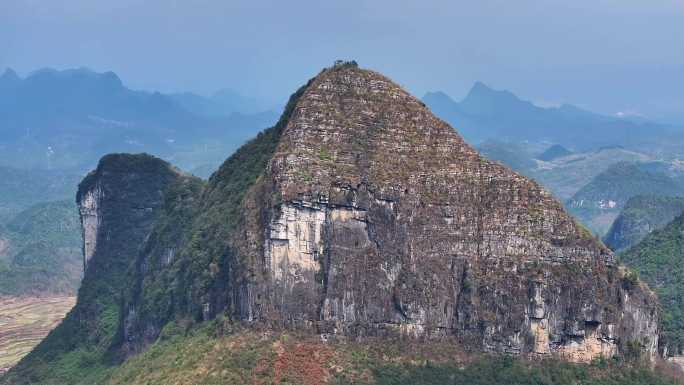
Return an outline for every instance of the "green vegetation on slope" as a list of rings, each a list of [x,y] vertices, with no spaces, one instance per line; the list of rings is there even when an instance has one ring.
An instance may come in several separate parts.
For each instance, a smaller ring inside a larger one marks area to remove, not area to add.
[[[598,175],[613,165],[620,162],[627,162],[631,163],[651,160],[648,155],[621,148],[604,148],[596,151],[581,153],[577,153],[545,163],[535,171],[534,178],[545,186],[563,201],[569,199],[583,187],[588,184]]]
[[[684,194],[684,188],[671,178],[664,174],[642,170],[638,164],[622,162],[613,165],[597,176],[589,183],[580,189],[566,204],[572,214],[577,217],[594,232],[602,236],[607,232],[620,211],[631,197],[638,195],[678,196]]]
[[[571,201],[579,203],[585,201],[590,205],[596,206],[598,202],[611,200],[616,202],[620,205],[624,205],[630,197],[637,195],[651,194],[672,196],[683,193],[683,189],[671,178],[661,173],[642,170],[639,165],[634,163],[620,162],[612,166],[594,178],[591,183],[587,184],[575,194]]]
[[[617,218],[604,238],[604,243],[614,250],[622,250],[637,244],[641,240],[652,231],[663,227],[669,223],[677,216],[684,212],[684,198],[650,195],[640,195],[630,198],[626,203],[624,208]]]
[[[675,385],[683,383],[661,372],[641,367],[637,364],[612,360],[598,360],[591,364],[572,364],[554,360],[528,361],[514,357],[478,355],[461,351],[455,341],[436,341],[424,342],[378,339],[371,339],[365,342],[324,342],[313,336],[302,336],[283,334],[265,334],[237,328],[225,319],[219,319],[188,329],[182,322],[167,325],[159,340],[146,351],[130,359],[119,367],[100,370],[97,377],[82,378],[74,384],[145,385],[179,384],[292,384],[315,385],[326,383],[337,385],[352,384],[398,385],[403,384],[430,385],[503,385]]]
[[[38,204],[17,214],[0,229],[0,239],[4,240],[5,251],[0,251],[0,295],[15,295],[60,293],[74,295],[81,279],[82,263],[80,224],[76,205],[71,200]]]
[[[138,269],[132,273],[135,284],[127,297],[132,305],[141,304],[136,310],[136,318],[130,327],[134,334],[151,336],[153,340],[166,323],[178,317],[188,317],[196,321],[211,318],[223,310],[230,313],[233,305],[230,285],[237,285],[235,277],[240,277],[241,261],[236,261],[229,247],[233,232],[239,222],[244,196],[262,175],[279,142],[280,137],[298,100],[310,82],[292,95],[279,122],[273,127],[262,132],[231,155],[213,175],[202,189],[192,194],[187,194],[191,199],[171,199],[175,204],[166,205],[142,254],[151,266],[162,266],[158,269]],[[150,341],[130,341],[133,349],[139,349],[140,345]],[[173,261],[160,262],[167,258],[169,252],[174,253]],[[209,303],[209,311],[204,307]]]
[[[98,183],[102,195],[109,198],[101,200],[98,210],[100,224],[107,229],[107,233],[98,233],[96,255],[89,262],[78,295],[77,303],[61,324],[50,333],[43,341],[11,371],[17,374],[11,381],[15,383],[59,383],[70,384],[86,379],[91,383],[95,383],[99,370],[117,362],[118,357],[112,346],[120,330],[122,293],[129,283],[126,273],[131,261],[136,257],[140,246],[148,232],[147,227],[156,214],[154,210],[167,186],[181,176],[166,162],[145,154],[134,155],[114,154],[103,158],[95,171],[83,180],[79,188],[79,200],[94,183]]]
[[[107,372],[114,370],[128,352],[122,351],[122,344],[129,342],[132,349],[140,349],[157,338],[153,325],[160,329],[169,321],[187,315],[199,321],[203,316],[202,296],[217,291],[224,292],[229,281],[226,276],[216,276],[218,266],[223,272],[229,256],[227,248],[229,236],[237,221],[244,195],[264,171],[299,96],[305,90],[305,86],[292,96],[280,120],[275,127],[266,130],[238,150],[211,177],[207,183],[195,178],[183,177],[167,188],[151,234],[140,251],[139,244],[129,240],[137,238],[135,219],[126,217],[123,210],[112,210],[107,242],[124,247],[110,250],[98,240],[98,254],[90,262],[80,289],[77,305],[61,324],[28,356],[9,373],[7,383],[42,383],[49,381],[55,384],[99,383]],[[105,192],[106,197],[126,189],[127,194],[143,187],[131,187],[131,170],[148,185],[168,173],[168,164],[148,155],[132,155],[117,154],[104,157],[99,165],[106,164],[108,178],[120,173],[116,191]],[[143,323],[129,325],[132,329],[145,326],[150,341],[123,341],[124,309],[142,301],[139,318]],[[81,196],[104,177],[97,171],[90,174],[81,182],[77,196]],[[162,262],[172,249],[174,257]],[[164,269],[159,268],[166,263],[171,265]],[[199,207],[203,214],[195,215]]]
[[[664,308],[663,323],[663,333],[671,353],[681,353],[684,349],[684,216],[680,216],[664,228],[653,232],[638,244],[620,255],[622,261],[630,267],[639,273],[641,279],[648,283],[651,288],[657,293]]]

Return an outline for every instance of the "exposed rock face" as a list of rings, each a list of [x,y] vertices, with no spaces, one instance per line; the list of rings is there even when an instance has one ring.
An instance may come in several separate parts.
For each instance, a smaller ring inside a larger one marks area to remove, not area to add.
[[[96,248],[98,231],[100,227],[100,214],[98,209],[99,204],[103,197],[102,190],[97,183],[85,192],[79,203],[79,212],[82,224],[83,244],[83,265],[85,270],[89,261],[94,255]]]
[[[495,352],[548,355],[553,354],[575,361],[587,361],[598,356],[619,354],[628,346],[640,345],[648,356],[657,353],[659,312],[653,294],[639,283],[628,285],[611,252],[581,228],[564,212],[562,206],[537,184],[478,155],[450,126],[435,117],[423,104],[384,76],[346,64],[324,70],[293,96],[280,122],[230,157],[202,190],[168,196],[163,220],[158,220],[136,259],[132,288],[122,308],[124,350],[131,352],[156,339],[165,323],[183,316],[205,321],[225,312],[230,318],[269,327],[305,329],[328,337],[405,336],[420,338],[456,337],[469,347]],[[102,240],[97,238],[95,251],[100,250]]]
[[[18,373],[35,370],[38,363],[52,361],[73,350],[83,349],[88,351],[95,358],[98,352],[105,351],[115,340],[116,324],[120,317],[122,295],[127,285],[126,273],[130,266],[134,262],[146,240],[156,220],[169,186],[185,177],[163,160],[147,155],[112,154],[102,158],[97,168],[81,182],[76,199],[79,207],[84,237],[83,251],[85,272],[75,307],[52,333],[16,367]]]
[[[115,155],[104,156],[96,170],[86,177],[79,187],[77,198],[81,219],[83,234],[84,269],[87,270],[90,261],[97,255],[99,263],[110,264],[118,260],[126,267],[134,260],[147,237],[156,219],[157,211],[162,204],[166,190],[170,184],[180,177],[180,173],[162,161],[147,155]]]

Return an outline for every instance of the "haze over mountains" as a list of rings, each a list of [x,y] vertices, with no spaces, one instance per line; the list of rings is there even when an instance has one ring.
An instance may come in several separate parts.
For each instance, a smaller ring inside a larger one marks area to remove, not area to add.
[[[61,325],[3,379],[7,383],[104,383],[108,379],[131,383],[147,383],[149,369],[125,373],[142,351],[174,361],[184,373],[196,373],[192,383],[254,383],[232,377],[241,370],[213,368],[201,372],[186,362],[197,356],[166,341],[218,351],[225,335],[234,334],[248,340],[252,330],[283,337],[278,345],[267,337],[264,344],[282,353],[261,352],[243,364],[267,383],[281,383],[281,367],[292,367],[284,353],[313,339],[329,341],[325,350],[291,353],[312,362],[318,380],[292,382],[320,384],[323,377],[355,384],[356,369],[344,360],[338,371],[331,360],[346,348],[336,340],[368,342],[387,347],[395,340],[403,347],[435,342],[463,351],[556,358],[583,363],[609,357],[655,359],[659,351],[659,312],[654,294],[617,264],[612,253],[565,212],[561,204],[538,184],[482,157],[449,126],[394,82],[376,72],[359,68],[355,62],[342,62],[322,71],[294,93],[278,123],[241,147],[206,181],[188,175],[152,155],[113,154],[104,157],[80,184],[77,199],[83,227],[85,273],[76,306]],[[182,372],[159,370],[159,383],[185,383]],[[287,333],[293,332],[298,345],[287,345]],[[242,343],[234,351],[245,354]],[[371,378],[360,383],[379,383]]]
[[[89,169],[106,152],[149,152],[174,161],[188,170],[209,163],[218,164],[225,153],[229,153],[245,140],[274,121],[277,114],[267,111],[256,111],[256,103],[223,91],[210,99],[194,95],[164,95],[157,92],[134,91],[126,87],[116,74],[111,72],[99,73],[82,68],[61,71],[46,69],[36,71],[23,79],[9,68],[0,78],[0,113],[3,117],[0,127],[3,134],[0,140],[0,164],[13,167],[30,168],[70,168]],[[246,108],[250,113],[237,112]]]
[[[628,146],[652,147],[656,146],[668,137],[675,137],[681,140],[681,132],[673,127],[644,120],[610,117],[596,114],[568,104],[558,107],[544,108],[519,98],[511,92],[495,90],[477,81],[465,98],[458,103],[441,91],[427,93],[422,100],[439,116],[454,126],[469,141],[474,143],[493,138],[504,141],[517,142],[523,141],[544,142],[559,144],[571,149],[584,151],[601,147],[619,145]]]
[[[8,118],[1,121],[0,158],[0,195],[0,243],[14,247],[0,254],[0,276],[10,277],[0,291],[18,295],[35,292],[34,286],[46,293],[73,293],[76,289],[81,264],[74,245],[81,235],[73,225],[76,212],[72,204],[76,183],[106,152],[151,153],[205,179],[217,170],[219,164],[243,142],[277,120],[274,112],[265,109],[263,103],[225,89],[207,97],[191,93],[166,94],[130,90],[113,72],[99,73],[84,69],[58,71],[47,69],[34,72],[23,79],[9,69],[0,78],[0,113]],[[450,122],[484,156],[536,180],[571,209],[580,202],[573,212],[594,232],[603,235],[630,197],[637,194],[679,195],[684,169],[679,159],[684,153],[677,145],[683,136],[676,128],[639,119],[624,119],[599,115],[567,105],[556,108],[543,108],[522,100],[509,91],[496,91],[478,81],[463,101],[457,103],[441,92],[427,94],[422,100],[435,114]],[[128,226],[143,217],[139,207],[155,211],[174,207],[161,228],[155,266],[172,266],[175,258],[199,261],[179,254],[182,244],[168,246],[164,242],[183,242],[177,223],[195,223],[197,234],[205,234],[206,226],[219,226],[209,232],[219,234],[224,230],[221,223],[236,213],[238,201],[258,175],[277,143],[277,138],[262,134],[231,158],[208,183],[165,166],[164,178],[180,180],[172,194],[160,201],[166,182],[142,193],[137,188],[157,178],[146,167],[157,162],[154,158],[121,156],[117,171],[124,174],[104,195],[117,197],[120,187],[133,182],[131,196],[142,195],[152,199],[136,205],[131,223],[119,224],[120,214],[131,208],[114,205],[112,222],[119,228],[109,228],[111,234],[124,228],[129,232],[120,237],[129,243],[150,229],[136,233],[136,226]],[[334,94],[343,101],[336,105],[319,104],[315,90],[307,103],[316,107],[318,116],[345,116],[359,120],[353,127],[368,127],[354,134],[359,138],[350,142],[348,150],[339,150],[337,141],[348,127],[342,123],[340,132],[322,139],[328,144],[309,143],[299,150],[309,152],[301,161],[315,159],[316,167],[298,169],[291,177],[297,179],[297,186],[305,186],[318,179],[330,164],[353,182],[359,177],[348,170],[359,158],[344,160],[348,152],[363,157],[378,157],[379,145],[401,139],[407,153],[404,160],[428,165],[438,161],[443,156],[420,157],[409,151],[424,132],[388,133],[386,140],[373,142],[373,127],[385,127],[384,117],[369,124],[360,112],[349,116],[350,99]],[[358,92],[356,98],[376,107],[382,117],[389,113],[384,107],[392,106],[409,111],[425,107],[417,100],[402,106],[389,97],[381,100],[366,97],[374,88],[365,89],[366,84],[384,84],[387,80],[374,73],[362,71],[349,63],[326,70],[329,75],[338,71],[359,77],[350,87],[343,77],[332,82],[342,96],[347,86]],[[583,357],[592,352],[575,352],[567,342],[580,331],[557,324],[558,335],[545,335],[549,323],[529,331],[541,340],[516,342],[517,349],[547,352],[548,338],[555,338],[553,348],[571,349],[571,357]],[[105,271],[116,271],[117,284],[104,290],[102,280],[85,289],[90,297],[118,296],[130,260],[107,261]],[[476,155],[466,144],[454,147],[455,154],[465,151],[471,164],[460,174],[467,175],[487,169],[494,176],[519,182],[519,176],[483,160],[474,162]],[[554,204],[553,211],[574,231],[582,243],[586,241],[610,259],[609,251],[596,241]],[[231,200],[227,215],[215,217],[224,208],[204,207],[200,195],[208,185],[222,192],[216,204]],[[386,159],[373,174],[374,178],[403,181],[402,173],[409,163],[387,167]],[[211,306],[226,306],[213,290],[225,290],[219,283],[212,283],[209,319],[217,315]],[[204,299],[197,297],[190,305],[189,314],[206,318]],[[299,121],[307,128],[306,108],[291,116],[290,105],[282,117]],[[502,208],[485,199],[471,204],[475,209],[481,204],[490,205],[482,213],[493,212]],[[160,334],[169,314],[155,314],[163,321],[154,320],[154,334]],[[161,301],[138,298],[133,301],[150,301],[148,306],[175,303],[176,299],[165,298]],[[552,199],[533,184],[524,195],[533,200],[537,193]],[[105,314],[96,329],[113,327],[117,324]],[[46,217],[65,224],[56,231],[43,221]],[[409,307],[400,307],[405,321],[417,317]],[[434,145],[454,144],[450,134],[445,133]],[[293,143],[308,140],[314,133],[306,129]],[[475,182],[467,178],[452,185],[456,190]],[[129,257],[136,255],[141,240],[130,244]],[[506,189],[502,187],[495,193],[488,190],[486,197],[502,196]],[[268,196],[282,198],[293,191],[286,189]],[[596,331],[593,318],[584,324],[592,334]],[[530,224],[536,221],[540,210],[529,211]],[[415,193],[409,180],[402,196]],[[394,199],[392,205],[404,198],[375,197],[378,202]],[[648,219],[662,227],[667,221],[660,217]],[[616,340],[608,335],[608,349],[616,349]],[[143,260],[138,274],[145,275],[149,266]],[[126,247],[111,247],[113,259]],[[444,219],[450,226],[457,216],[447,213]],[[148,319],[141,319],[139,327],[149,331]],[[391,85],[390,94],[396,95],[404,91]],[[473,283],[468,280],[461,289],[465,294]],[[430,126],[443,124],[429,115]],[[127,170],[143,167],[134,175],[126,175]],[[155,223],[150,216],[141,228]],[[216,260],[208,272],[224,263]],[[609,284],[607,291],[624,290]],[[483,221],[488,226],[497,223],[495,219]],[[396,153],[388,150],[383,158],[389,158]],[[282,120],[277,127],[283,129],[288,120]],[[427,192],[436,197],[444,191]],[[64,200],[68,201],[33,205],[37,203]],[[142,348],[134,344],[129,348],[133,351]],[[125,317],[132,323],[136,314]],[[36,238],[39,242],[28,242],[26,238]],[[199,213],[205,217],[189,220]],[[344,244],[345,251],[356,246]],[[426,216],[426,223],[437,217]],[[360,169],[371,167],[362,162]],[[649,346],[650,355],[657,347]],[[25,224],[18,230],[17,223]]]
[[[253,98],[244,97],[226,89],[207,97],[191,93],[161,94],[157,92],[134,91],[126,87],[120,78],[112,72],[99,73],[82,68],[61,71],[46,69],[35,71],[23,79],[8,68],[0,78],[0,112],[3,116],[0,128],[4,134],[0,140],[0,165],[25,168],[67,168],[88,169],[106,152],[148,152],[169,160],[187,170],[217,166],[223,157],[261,129],[275,122],[277,115],[265,104]],[[602,116],[568,105],[555,108],[543,108],[522,100],[509,91],[497,91],[477,81],[466,97],[458,103],[442,92],[427,93],[422,99],[436,114],[451,123],[472,144],[495,138],[499,141],[559,144],[570,150],[584,151],[606,146],[623,145],[671,154],[670,146],[684,137],[673,127],[648,121]]]

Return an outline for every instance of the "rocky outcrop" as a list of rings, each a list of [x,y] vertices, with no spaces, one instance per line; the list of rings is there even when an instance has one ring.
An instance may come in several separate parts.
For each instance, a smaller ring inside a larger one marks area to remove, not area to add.
[[[551,195],[532,181],[478,155],[450,126],[435,117],[423,104],[387,78],[347,63],[325,70],[294,95],[278,125],[252,141],[224,164],[201,194],[187,234],[164,245],[162,227],[144,255],[148,269],[139,269],[138,289],[127,307],[125,338],[128,351],[155,339],[166,322],[184,314],[203,321],[225,313],[233,319],[269,327],[304,329],[328,338],[361,338],[365,336],[403,336],[415,338],[456,337],[466,345],[486,351],[538,355],[555,355],[574,361],[588,361],[596,357],[620,354],[629,346],[638,346],[650,357],[657,351],[659,315],[655,298],[645,286],[629,281],[609,250],[578,226]],[[172,264],[159,263],[170,246],[175,250]]]
[[[83,266],[85,271],[88,263],[95,253],[97,242],[97,237],[100,226],[100,219],[99,204],[103,197],[102,189],[97,184],[83,194],[79,202],[79,212],[82,226],[83,246]]]
[[[182,176],[180,172],[159,159],[146,155],[115,154],[104,157],[100,162],[97,169],[87,176],[80,185],[77,197],[82,226],[83,236],[84,269],[87,271],[90,262],[96,255],[99,263],[110,264],[117,260],[127,267],[137,255],[140,247],[147,237],[156,219],[158,210],[163,203],[164,195],[169,185]]]
[[[485,350],[514,353],[556,353],[576,361],[587,361],[599,355],[614,355],[627,341],[636,341],[654,355],[657,347],[657,312],[651,293],[638,287],[628,294],[621,285],[622,275],[609,251],[580,229],[548,193],[531,181],[481,157],[446,124],[433,116],[425,106],[382,75],[354,68],[333,68],[318,76],[299,99],[261,181],[246,196],[245,231],[239,231],[233,244],[238,256],[256,255],[254,270],[264,273],[247,286],[248,317],[313,329],[328,336],[403,335],[434,337],[453,335]]]
[[[76,198],[79,208],[84,237],[83,249],[85,271],[78,294],[76,304],[59,326],[10,372],[17,383],[25,383],[25,373],[38,373],[43,362],[54,362],[67,354],[78,355],[85,351],[95,361],[117,342],[117,323],[120,318],[122,295],[130,282],[127,276],[127,271],[138,255],[156,221],[169,187],[185,177],[179,171],[163,161],[148,155],[113,154],[103,157],[94,171],[87,175],[80,185]],[[39,383],[53,383],[49,380],[30,380]],[[58,383],[74,381],[64,380]]]

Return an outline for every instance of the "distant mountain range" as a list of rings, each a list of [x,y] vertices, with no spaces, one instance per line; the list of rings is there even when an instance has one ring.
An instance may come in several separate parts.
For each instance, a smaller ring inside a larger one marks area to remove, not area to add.
[[[246,97],[230,89],[222,89],[209,97],[205,97],[197,94],[188,92],[169,94],[168,96],[177,103],[188,111],[203,116],[227,116],[233,113],[248,114],[255,114],[272,110],[280,110],[281,108],[270,106],[254,98]]]
[[[0,78],[0,130],[3,134],[0,138],[0,165],[28,168],[91,168],[103,154],[114,152],[148,152],[176,162],[182,167],[189,169],[208,163],[217,164],[240,144],[260,130],[273,124],[278,116],[273,112],[256,112],[248,107],[250,102],[227,92],[220,93],[211,98],[188,94],[172,95],[131,90],[112,72],[99,73],[84,69],[56,70],[43,68],[22,79],[13,70],[7,70]],[[248,109],[249,113],[242,113],[241,108]]]
[[[647,121],[605,116],[587,111],[571,105],[548,108],[540,107],[521,99],[509,91],[495,90],[478,81],[462,101],[457,102],[443,92],[429,92],[422,99],[437,115],[451,124],[469,141],[475,143],[490,139],[513,142],[527,141],[557,143],[570,149],[583,151],[609,145],[642,146],[652,143],[656,148],[665,137],[675,137],[681,140],[682,134],[672,127]]]

